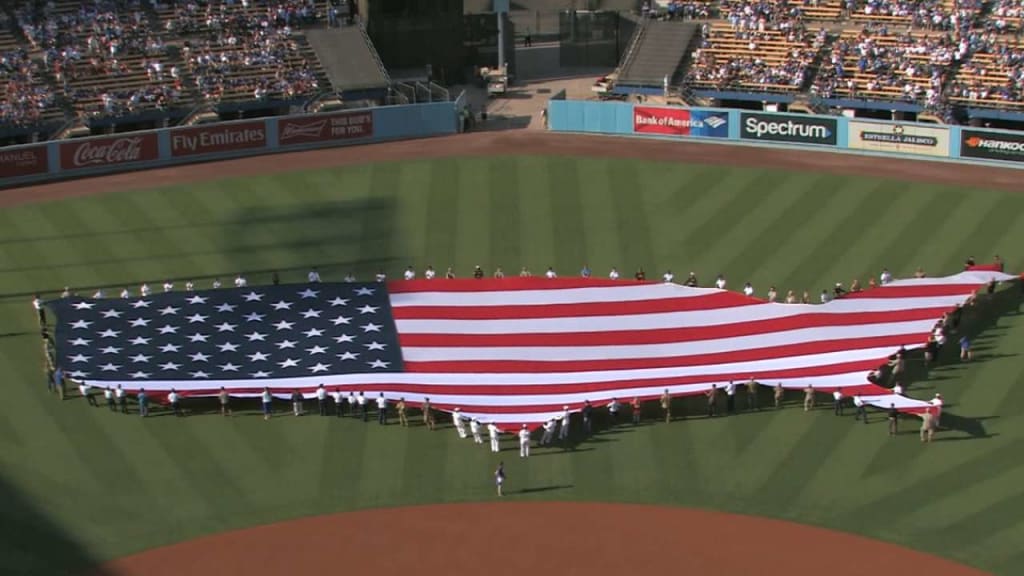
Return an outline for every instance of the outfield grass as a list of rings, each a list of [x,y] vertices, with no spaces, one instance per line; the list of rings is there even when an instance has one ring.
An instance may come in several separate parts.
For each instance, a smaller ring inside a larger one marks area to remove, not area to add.
[[[301,281],[310,266],[319,265],[325,280],[338,280],[350,270],[366,278],[383,266],[396,278],[407,265],[453,267],[464,276],[477,264],[513,273],[525,264],[538,274],[550,265],[566,276],[587,263],[601,276],[614,265],[626,276],[642,265],[652,278],[670,267],[679,277],[693,269],[706,285],[721,271],[735,290],[749,279],[762,297],[769,285],[816,294],[836,281],[865,280],[885,266],[904,277],[920,266],[935,274],[955,273],[969,254],[983,261],[1000,252],[1014,272],[1024,266],[1024,195],[819,174],[628,161],[521,157],[388,163],[294,174],[247,178],[17,207],[0,211],[0,371],[5,377],[0,422],[0,477],[8,503],[0,509],[0,559],[17,573],[54,573],[198,535],[311,514],[370,507],[492,498],[493,455],[446,430],[434,433],[332,419],[198,416],[190,419],[120,417],[75,399],[60,403],[46,393],[30,301],[33,291],[58,291],[66,284],[91,294],[94,287],[195,279],[201,284],[246,270],[251,282],[268,282],[270,270],[281,270],[284,281]],[[1019,456],[1024,427],[1024,366],[1017,355],[1024,341],[1024,320],[1012,313],[983,326],[975,364],[942,366],[910,390],[913,396],[942,391],[958,429],[923,448],[912,433],[889,439],[882,421],[866,427],[822,410],[809,415],[793,409],[709,421],[695,420],[608,431],[570,453],[544,454],[523,463],[506,450],[511,489],[515,498],[625,501],[704,507],[797,520],[881,538],[1010,575],[1024,563],[1024,465]]]

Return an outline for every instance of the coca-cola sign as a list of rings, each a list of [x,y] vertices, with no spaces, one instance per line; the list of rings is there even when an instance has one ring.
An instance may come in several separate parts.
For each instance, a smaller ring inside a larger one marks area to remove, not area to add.
[[[42,174],[46,173],[48,169],[48,147],[44,145],[37,145],[6,149],[0,149],[0,178],[11,178]]]
[[[373,137],[373,114],[368,110],[358,112],[340,112],[300,118],[283,118],[278,120],[278,145],[283,146],[289,146],[310,143]]]
[[[60,143],[60,165],[63,170],[75,170],[93,167],[129,164],[157,160],[159,155],[157,134],[152,133],[94,138],[77,141]]]
[[[263,148],[267,145],[266,126],[264,121],[245,122],[228,124],[219,124],[174,130],[170,132],[171,157],[192,156]]]

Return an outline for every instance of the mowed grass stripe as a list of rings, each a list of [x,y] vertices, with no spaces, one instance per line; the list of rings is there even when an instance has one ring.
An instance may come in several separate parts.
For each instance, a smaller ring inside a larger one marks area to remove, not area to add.
[[[396,226],[402,233],[396,239],[395,248],[396,254],[404,255],[406,260],[405,265],[413,265],[419,278],[428,264],[436,268],[441,264],[434,261],[433,255],[427,253],[427,239],[431,233],[432,224],[426,217],[430,200],[425,184],[428,180],[430,172],[430,164],[425,162],[414,162],[395,167],[400,170],[396,210]],[[341,279],[345,272],[338,271]]]
[[[555,252],[555,260],[553,265],[560,275],[569,276],[577,275],[588,259],[587,248],[589,235],[600,232],[594,229],[591,224],[583,219],[582,205],[585,192],[582,187],[580,177],[581,168],[577,163],[561,158],[549,158],[541,164],[549,178],[549,189],[550,211],[554,215],[552,235]]]
[[[555,242],[554,228],[560,215],[552,215],[550,197],[554,190],[564,187],[565,183],[553,178],[545,162],[532,159],[516,164],[519,172],[519,190],[511,193],[518,193],[520,200],[520,225],[518,233],[521,244],[521,254],[522,262],[516,263],[516,270],[525,265],[534,275],[542,276],[548,268],[556,265],[558,247]],[[566,270],[560,270],[564,276],[570,273]]]
[[[504,273],[511,276],[516,275],[523,264],[521,240],[522,220],[521,214],[520,179],[521,171],[533,165],[534,159],[520,159],[517,163],[507,158],[494,158],[487,161],[489,179],[486,192],[490,195],[490,212],[479,216],[487,222],[490,234],[489,246],[491,251],[486,272],[492,274],[498,266],[502,267]]]
[[[734,254],[763,255],[772,244],[756,243],[761,233],[773,225],[780,219],[791,220],[798,211],[795,203],[813,187],[818,177],[814,175],[789,174],[773,171],[769,171],[741,191],[734,206],[742,208],[737,214],[728,209],[710,220],[708,224],[714,231],[710,233],[710,241],[691,258],[694,267],[703,271],[709,285],[713,279],[712,274],[722,273],[726,275],[728,288],[739,291],[750,278],[752,270],[731,266]]]
[[[426,249],[429,258],[435,259],[434,266],[438,269],[438,273],[442,278],[448,265],[454,266],[460,224],[455,207],[461,192],[457,187],[460,163],[453,160],[443,160],[432,163],[427,188],[429,203],[426,215],[430,228]]]
[[[723,271],[718,261],[709,261],[706,254],[713,250],[723,231],[732,230],[742,218],[757,210],[766,200],[765,195],[756,193],[767,174],[763,171],[744,171],[734,174],[730,174],[706,190],[705,195],[719,196],[717,205],[708,213],[701,214],[700,220],[687,227],[679,247],[678,262],[688,268],[687,272],[695,271],[704,286],[713,285],[714,276]],[[685,281],[685,276],[681,275],[680,281]]]
[[[586,236],[585,253],[586,262],[580,262],[590,266],[595,277],[606,278],[614,266],[623,277],[628,277],[632,272],[623,252],[623,239],[618,228],[614,196],[620,192],[613,189],[612,184],[606,176],[607,172],[601,165],[592,160],[587,160],[580,163],[581,168],[578,175],[581,198],[580,215],[590,233]]]
[[[458,179],[453,183],[458,189],[457,204],[451,207],[459,222],[458,235],[456,239],[454,260],[463,271],[464,276],[470,274],[474,266],[479,265],[487,272],[492,272],[488,259],[491,253],[489,226],[490,222],[479,215],[491,213],[491,195],[487,188],[489,180],[489,166],[486,162],[459,163]]]

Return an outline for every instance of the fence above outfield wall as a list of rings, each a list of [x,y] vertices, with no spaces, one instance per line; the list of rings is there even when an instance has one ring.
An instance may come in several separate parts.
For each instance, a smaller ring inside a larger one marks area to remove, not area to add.
[[[263,118],[68,140],[2,148],[0,152],[0,188],[51,180],[263,154],[453,134],[459,129],[456,102],[437,102],[402,106],[391,106],[346,110],[321,114]]]
[[[778,113],[712,108],[688,108],[616,102],[553,100],[548,102],[549,130],[560,132],[593,133],[648,137],[733,141],[767,144],[793,145],[867,153],[936,158],[1024,166],[1024,133],[1018,132],[919,123],[882,121],[836,116]]]

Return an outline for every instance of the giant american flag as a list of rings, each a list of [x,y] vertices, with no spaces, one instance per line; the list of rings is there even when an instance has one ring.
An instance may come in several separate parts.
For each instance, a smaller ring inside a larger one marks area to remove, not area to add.
[[[72,380],[161,394],[174,388],[185,397],[216,395],[223,385],[234,397],[257,396],[266,387],[283,399],[297,389],[310,398],[319,386],[420,404],[428,397],[435,408],[494,423],[505,430],[524,424],[533,427],[561,414],[565,405],[577,412],[586,400],[601,408],[615,398],[622,402],[659,398],[666,389],[673,395],[699,395],[712,386],[753,379],[765,385],[801,389],[809,385],[825,393],[840,387],[846,395],[859,394],[869,404],[914,412],[927,404],[867,382],[868,373],[884,364],[898,348],[922,348],[938,319],[989,282],[1016,279],[996,271],[968,271],[946,277],[899,280],[822,304],[771,303],[730,291],[665,283],[576,278],[437,279],[368,283],[321,283],[162,293],[122,299],[66,298],[46,303],[57,313],[58,361]]]

